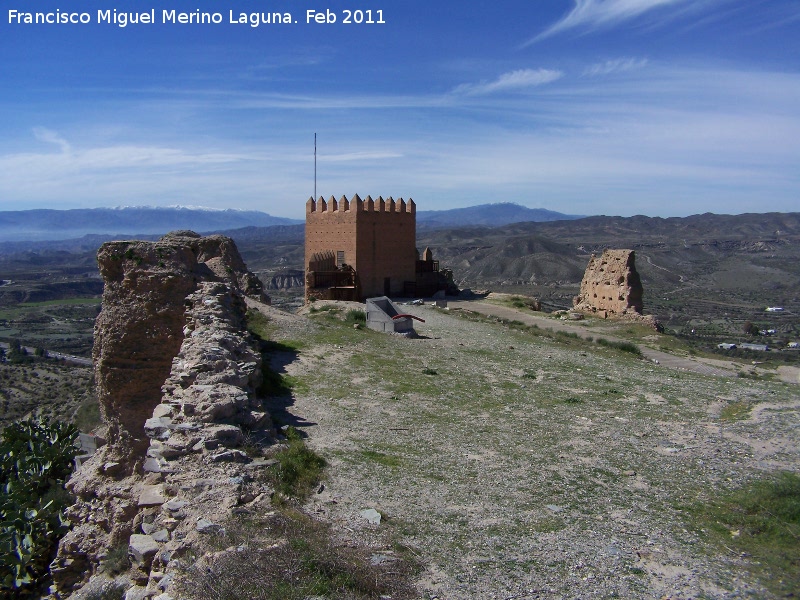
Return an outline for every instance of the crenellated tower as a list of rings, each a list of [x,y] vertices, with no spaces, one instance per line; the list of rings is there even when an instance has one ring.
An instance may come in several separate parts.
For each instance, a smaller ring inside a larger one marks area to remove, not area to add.
[[[417,258],[416,243],[416,208],[413,200],[372,198],[361,199],[357,194],[349,199],[343,195],[338,201],[332,195],[327,201],[322,197],[308,199],[306,206],[305,252],[306,282],[306,299],[323,297],[336,299],[361,300],[367,297],[386,295],[393,296],[401,295],[415,284],[415,271]]]

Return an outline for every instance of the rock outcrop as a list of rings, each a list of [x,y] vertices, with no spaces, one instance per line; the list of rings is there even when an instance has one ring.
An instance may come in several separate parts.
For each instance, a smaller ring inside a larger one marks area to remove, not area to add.
[[[144,590],[149,583],[154,592],[171,560],[189,548],[194,537],[203,533],[200,518],[214,525],[213,519],[237,506],[269,496],[269,490],[258,487],[242,470],[263,466],[238,448],[245,438],[272,441],[271,421],[256,391],[261,381],[261,355],[245,326],[245,293],[262,301],[266,298],[257,279],[247,270],[232,240],[222,236],[201,237],[191,232],[175,232],[156,242],[114,242],[103,245],[97,256],[105,284],[102,309],[95,328],[95,376],[108,442],[74,474],[67,487],[78,498],[67,514],[76,525],[62,541],[51,570],[60,593],[67,594],[84,584],[112,548],[127,547],[134,566],[131,577]],[[157,582],[150,576],[155,568]]]
[[[269,274],[265,278],[267,290],[282,290],[301,287],[304,285],[305,277],[304,271],[295,269],[282,269],[281,271]]]

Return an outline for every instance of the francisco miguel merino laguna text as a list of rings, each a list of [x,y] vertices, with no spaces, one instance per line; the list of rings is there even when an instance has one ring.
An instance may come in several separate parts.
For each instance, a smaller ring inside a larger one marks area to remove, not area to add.
[[[113,24],[123,28],[130,24],[156,24],[156,9],[142,12],[125,12],[114,9],[98,10],[94,20],[89,12],[64,12],[58,9],[51,12],[26,12],[13,9],[8,9],[8,24],[90,24],[91,22]],[[339,14],[328,9],[321,11],[311,9],[306,11],[305,23],[328,24],[340,23],[345,24],[385,24],[383,10],[341,10]],[[299,22],[288,12],[269,12],[237,13],[230,9],[228,24],[246,24],[252,27],[269,24],[291,24]],[[224,17],[220,12],[202,12],[198,9],[193,12],[179,12],[175,10],[162,9],[160,24],[222,24]]]

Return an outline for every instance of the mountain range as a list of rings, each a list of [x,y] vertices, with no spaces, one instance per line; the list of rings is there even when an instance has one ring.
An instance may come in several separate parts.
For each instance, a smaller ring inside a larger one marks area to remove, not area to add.
[[[190,207],[120,207],[114,208],[76,209],[66,210],[44,209],[17,211],[0,211],[0,242],[45,241],[73,239],[89,236],[142,236],[161,235],[177,229],[188,229],[203,233],[233,230],[248,227],[264,227],[302,225],[304,220],[275,217],[260,211],[206,209]],[[497,226],[520,222],[540,222],[579,218],[544,209],[532,209],[511,203],[496,203],[458,209],[417,212],[417,222],[420,228],[443,228],[470,225]]]
[[[157,235],[180,229],[189,229],[200,232],[234,229],[250,226],[267,227],[281,225],[302,224],[301,220],[275,217],[263,212],[228,209],[224,210],[180,207],[127,207],[61,210],[51,209],[42,209],[18,211],[0,211],[0,241],[28,241],[61,240],[91,235]]]

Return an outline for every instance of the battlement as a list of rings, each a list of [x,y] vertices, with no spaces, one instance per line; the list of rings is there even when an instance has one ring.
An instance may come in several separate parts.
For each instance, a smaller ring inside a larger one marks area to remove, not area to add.
[[[306,205],[306,214],[319,213],[348,212],[405,213],[414,215],[416,210],[413,198],[406,201],[401,198],[396,201],[390,196],[386,201],[380,196],[376,201],[369,196],[363,200],[356,194],[350,199],[343,195],[338,201],[332,195],[327,201],[321,196],[316,200],[311,196]]]

